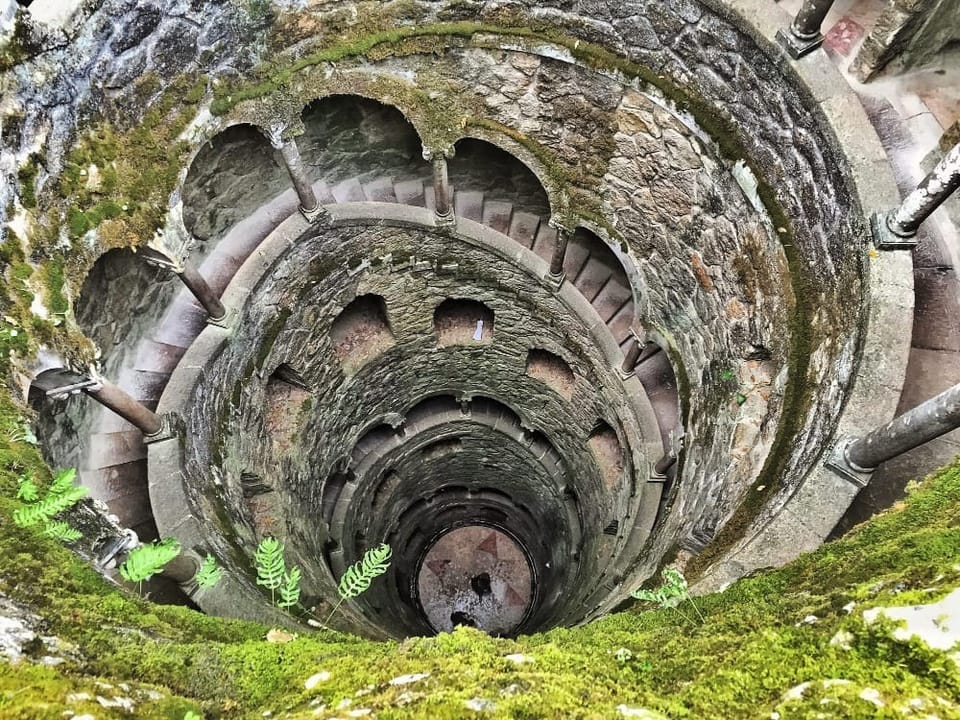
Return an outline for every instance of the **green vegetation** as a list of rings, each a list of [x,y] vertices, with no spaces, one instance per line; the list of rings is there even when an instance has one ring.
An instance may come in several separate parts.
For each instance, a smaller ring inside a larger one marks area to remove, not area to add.
[[[301,573],[298,566],[288,570],[283,556],[285,546],[273,537],[267,537],[260,542],[257,548],[255,556],[255,562],[257,574],[257,584],[269,589],[271,593],[271,602],[278,607],[288,610],[299,602]],[[276,598],[278,590],[280,597]]]
[[[222,569],[216,562],[215,558],[211,555],[207,554],[201,564],[201,566],[194,578],[194,581],[200,589],[210,589],[216,586],[219,582],[222,576]]]
[[[164,566],[178,556],[181,551],[180,545],[174,538],[167,538],[163,540],[141,545],[129,552],[126,559],[119,567],[119,573],[126,581],[138,583],[138,589],[142,590],[142,583],[161,571]]]
[[[82,536],[65,522],[53,518],[73,506],[88,494],[87,488],[73,485],[77,472],[71,468],[58,473],[44,497],[40,499],[40,491],[32,476],[27,474],[21,475],[17,480],[16,498],[26,503],[13,511],[13,521],[21,527],[29,527],[42,524],[46,535],[64,542],[73,542]],[[27,443],[32,439],[35,445],[35,438],[28,437],[21,431],[18,438]]]
[[[631,596],[635,599],[653,603],[662,608],[674,608],[685,620],[691,619],[677,607],[684,601],[689,602],[694,609],[701,623],[705,620],[689,592],[688,584],[682,573],[678,569],[671,567],[666,567],[660,572],[664,582],[661,586],[654,590],[640,588],[632,592]]]
[[[368,549],[360,560],[349,567],[340,579],[338,586],[339,599],[327,618],[326,623],[330,621],[343,601],[357,597],[368,589],[373,579],[385,573],[389,567],[392,550],[388,544],[384,543],[374,548]]]

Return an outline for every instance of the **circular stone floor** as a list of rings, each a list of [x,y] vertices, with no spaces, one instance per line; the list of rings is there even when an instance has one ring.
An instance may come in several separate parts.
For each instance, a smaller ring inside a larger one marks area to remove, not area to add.
[[[521,622],[530,604],[532,594],[531,571],[527,558],[519,545],[505,533],[486,526],[465,526],[444,534],[430,548],[423,559],[418,578],[419,601],[429,623],[436,631],[450,631],[457,625],[470,625],[493,635],[511,635]]]

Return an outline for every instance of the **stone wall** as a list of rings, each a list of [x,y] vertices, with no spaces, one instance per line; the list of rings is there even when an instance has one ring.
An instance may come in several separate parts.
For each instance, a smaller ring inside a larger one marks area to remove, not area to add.
[[[865,39],[851,66],[851,70],[861,82],[867,82],[885,70],[896,73],[905,72],[938,62],[949,62],[960,56],[960,6],[951,0],[891,0]]]

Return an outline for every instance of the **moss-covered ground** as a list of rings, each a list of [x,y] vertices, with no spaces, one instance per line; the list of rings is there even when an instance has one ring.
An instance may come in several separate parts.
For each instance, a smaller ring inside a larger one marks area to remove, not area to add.
[[[887,624],[866,625],[861,614],[866,607],[934,602],[960,583],[960,462],[917,484],[906,501],[843,538],[780,569],[745,579],[724,592],[696,599],[703,623],[688,603],[674,610],[639,606],[576,629],[559,629],[515,639],[491,638],[471,629],[401,642],[376,642],[328,631],[306,632],[287,642],[267,642],[267,626],[208,617],[187,609],[155,605],[110,586],[65,547],[11,522],[17,476],[27,471],[41,481],[50,479],[36,448],[21,438],[22,412],[3,393],[0,406],[0,593],[43,617],[42,633],[59,637],[65,662],[52,667],[39,664],[40,642],[17,664],[0,663],[0,718],[62,718],[66,712],[103,717],[184,718],[189,711],[208,718],[276,717],[503,718],[614,718],[641,708],[672,718],[815,718],[919,717],[960,718],[960,673],[947,654],[929,649],[919,641],[896,642]],[[785,692],[804,682],[814,683],[798,700],[784,700]],[[134,710],[102,705],[97,696],[108,704],[131,701]],[[844,643],[830,643],[840,630],[846,633]],[[322,674],[308,690],[307,679]],[[846,680],[825,686],[821,680]]]

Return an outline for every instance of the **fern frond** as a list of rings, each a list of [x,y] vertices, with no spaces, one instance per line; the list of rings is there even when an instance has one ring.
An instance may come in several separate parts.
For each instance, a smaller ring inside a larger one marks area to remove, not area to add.
[[[341,578],[338,587],[338,592],[341,598],[345,600],[356,597],[368,589],[373,579],[382,574],[388,569],[392,551],[389,545],[384,543],[377,547],[366,551],[362,559],[350,566]]]
[[[76,468],[68,468],[57,473],[49,490],[49,494],[54,495],[62,495],[72,488],[76,477]]]
[[[18,480],[18,487],[16,497],[21,500],[32,503],[39,499],[39,491],[31,476],[23,475]]]
[[[299,567],[294,567],[290,572],[284,575],[282,584],[279,589],[280,599],[277,603],[277,606],[286,609],[294,606],[299,602],[301,574]]]
[[[131,582],[140,582],[147,580],[162,569],[169,562],[178,556],[181,550],[179,542],[173,538],[168,538],[162,541],[140,546],[129,553],[124,563],[118,568],[122,577]]]
[[[44,534],[62,542],[73,542],[81,538],[82,534],[67,523],[62,521],[49,521],[44,530]]]
[[[282,584],[285,571],[285,564],[283,556],[284,545],[274,538],[267,537],[260,542],[255,554],[255,561],[257,572],[256,582],[272,591],[278,589]]]
[[[194,580],[200,589],[208,589],[217,585],[221,578],[222,574],[222,568],[217,565],[215,558],[211,555],[207,554],[204,559],[200,568],[194,578]]]
[[[56,515],[74,505],[87,494],[87,488],[82,486],[73,486],[58,494],[48,494],[44,499],[32,504],[15,510],[13,514],[15,523],[20,526],[30,526],[49,521]]]

